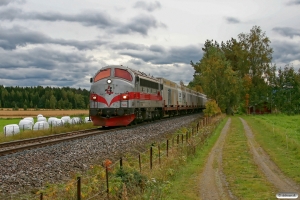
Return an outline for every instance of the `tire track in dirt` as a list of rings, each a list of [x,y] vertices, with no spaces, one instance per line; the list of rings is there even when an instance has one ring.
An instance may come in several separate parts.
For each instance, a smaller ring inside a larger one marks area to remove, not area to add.
[[[274,185],[278,190],[278,192],[295,192],[299,194],[300,194],[300,186],[295,182],[289,178],[285,176],[275,163],[272,161],[268,155],[263,149],[255,140],[254,136],[250,128],[247,123],[244,119],[240,118],[243,124],[246,135],[250,149],[251,152],[254,158],[254,161],[265,175],[268,181]]]
[[[204,170],[201,175],[200,182],[200,193],[201,199],[206,200],[216,200],[235,199],[235,198],[230,191],[224,175],[222,169],[222,151],[224,144],[226,135],[229,129],[231,123],[231,119],[229,118],[222,130],[220,135],[217,141],[210,152],[208,159],[205,165]]]

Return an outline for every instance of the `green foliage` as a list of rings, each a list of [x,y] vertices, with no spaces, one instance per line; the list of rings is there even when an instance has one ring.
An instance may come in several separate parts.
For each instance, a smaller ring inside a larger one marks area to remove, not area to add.
[[[41,86],[35,87],[5,87],[0,84],[0,107],[7,108],[24,108],[25,106],[28,108],[43,109],[47,108],[48,109],[85,109],[89,103],[89,91],[85,89],[78,89],[66,87],[62,88],[42,87]]]
[[[272,74],[272,68],[274,68],[271,63],[273,50],[270,46],[270,41],[269,39],[259,26],[253,26],[249,33],[242,33],[238,35],[238,39],[233,38],[230,40],[225,42],[221,42],[221,46],[217,41],[210,40],[206,40],[203,49],[204,54],[199,63],[190,62],[195,71],[194,80],[189,83],[189,87],[194,88],[198,85],[203,89],[204,93],[208,95],[209,98],[216,100],[222,111],[226,110],[229,115],[232,112],[233,108],[243,103],[247,106],[258,104],[262,102],[270,101],[270,88],[266,80],[274,77],[275,73]],[[249,96],[246,105],[246,95]]]
[[[205,111],[203,111],[205,115],[210,117],[211,116],[218,114],[222,113],[221,112],[221,111],[217,104],[215,100],[210,100],[206,103],[205,107],[207,108],[203,110]]]
[[[224,54],[215,44],[209,47],[209,41],[207,41],[206,44],[205,54],[204,54],[202,59],[197,63],[192,63],[194,68],[199,74],[199,80],[203,89],[205,94],[210,98],[216,100],[219,106],[223,111],[227,110],[231,110],[231,108],[237,104],[239,99],[239,93],[238,93],[241,81],[237,75],[237,73],[232,70],[230,62],[226,58]]]
[[[116,172],[115,176],[121,178],[121,182],[125,184],[128,191],[130,191],[130,193],[135,195],[141,192],[145,189],[145,186],[147,181],[147,177],[139,173],[138,171],[134,170],[130,170],[122,168],[121,168]],[[123,184],[122,185],[123,187]]]

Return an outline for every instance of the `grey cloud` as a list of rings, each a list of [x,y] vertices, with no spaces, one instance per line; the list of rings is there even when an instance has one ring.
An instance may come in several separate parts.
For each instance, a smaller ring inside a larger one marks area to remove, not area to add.
[[[284,63],[286,64],[296,60],[300,61],[300,47],[299,43],[290,42],[282,41],[273,41],[271,45],[274,51],[273,55],[273,59],[275,62],[276,63]]]
[[[24,0],[0,0],[0,6],[5,6],[11,3],[17,3],[21,4],[27,2]]]
[[[166,27],[166,25],[157,21],[153,16],[145,15],[138,16],[133,18],[127,23],[123,23],[119,21],[111,19],[107,13],[98,11],[86,11],[79,14],[71,15],[64,14],[51,12],[46,13],[30,12],[23,12],[22,10],[13,8],[2,10],[0,12],[0,20],[8,20],[12,21],[17,19],[20,20],[32,20],[49,21],[53,22],[57,21],[76,22],[81,24],[84,26],[95,26],[99,29],[121,34],[138,33],[143,35],[147,35],[149,29],[153,28]]]
[[[47,79],[51,78],[51,75],[49,71],[44,69],[26,68],[14,68],[13,70],[3,69],[0,70],[0,79],[9,79],[13,80],[30,79]],[[15,73],[17,72],[22,72],[20,73]]]
[[[81,65],[85,63],[90,63],[94,61],[92,57],[88,57],[83,53],[78,52],[76,53],[66,53],[54,50],[48,50],[44,48],[36,48],[30,49],[24,52],[8,51],[0,50],[0,68],[6,69],[23,68],[41,68],[49,70],[58,69],[71,71],[73,70],[72,66]]]
[[[166,26],[165,24],[161,23],[158,22],[153,16],[145,15],[141,15],[131,19],[129,23],[123,25],[118,28],[116,28],[114,32],[121,34],[125,34],[137,32],[143,35],[147,35],[149,30],[149,29],[154,28],[162,27],[165,28]]]
[[[296,29],[288,27],[276,27],[272,29],[274,31],[280,34],[280,35],[292,38],[295,36],[300,36],[300,29]]]
[[[88,81],[86,77],[94,73],[99,67],[97,62],[91,57],[87,57],[84,53],[80,52],[67,53],[43,48],[36,48],[23,51],[10,51],[0,50],[0,74],[1,84],[7,85],[32,86],[42,85],[47,86],[57,86],[82,87],[82,88],[88,85]]]
[[[110,26],[114,26],[118,24],[119,23],[115,21],[111,19],[110,19],[109,15],[108,15],[104,13],[93,11],[87,11],[74,15],[63,14],[56,12],[48,12],[44,13],[34,12],[24,12],[20,9],[12,8],[0,11],[0,19],[5,20],[13,20],[17,19],[22,20],[34,20],[49,21],[53,22],[58,21],[77,22],[80,23],[85,26],[95,26],[99,28],[105,28]]]
[[[165,48],[161,46],[157,45],[151,45],[149,48],[150,51],[155,52],[159,52],[164,53],[165,52]]]
[[[111,44],[110,47],[115,50],[125,50],[123,49],[132,50],[143,50],[147,47],[144,45],[131,43],[127,42],[122,42],[124,43],[115,44]]]
[[[300,5],[300,0],[292,0],[286,3],[288,5]]]
[[[225,21],[226,19],[227,23],[234,24],[240,23],[240,20],[236,18],[232,17],[225,17]]]
[[[25,46],[28,44],[54,44],[66,46],[73,46],[80,50],[90,49],[94,49],[104,44],[105,43],[98,40],[90,41],[63,40],[65,39],[54,39],[47,36],[39,32],[29,30],[23,27],[18,26],[14,26],[14,27],[10,29],[6,29],[2,27],[0,27],[0,46],[4,49],[9,50],[16,49],[18,45],[19,46]]]
[[[150,12],[151,12],[157,9],[161,8],[161,4],[157,1],[153,2],[146,3],[148,2],[142,1],[137,1],[133,7],[136,8],[138,8],[149,11]]]
[[[189,64],[191,60],[196,61],[200,60],[203,54],[200,46],[196,46],[192,45],[184,47],[174,47],[166,50],[161,46],[156,45],[155,47],[151,46],[147,49],[143,51],[125,50],[118,52],[122,55],[126,55],[130,56],[134,58],[143,60],[145,62],[149,62],[153,64],[167,64],[180,63],[184,63]],[[158,49],[155,52],[154,49]]]

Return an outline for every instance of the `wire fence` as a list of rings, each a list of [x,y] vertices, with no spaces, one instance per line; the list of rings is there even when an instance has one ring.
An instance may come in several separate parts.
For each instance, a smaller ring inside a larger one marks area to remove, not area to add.
[[[197,148],[202,147],[208,137],[220,122],[222,118],[221,116],[213,116],[215,117],[203,118],[197,121],[196,126],[191,127],[184,133],[179,133],[164,141],[158,143],[154,143],[143,152],[136,152],[139,154],[125,156],[114,162],[108,159],[104,160],[102,164],[90,166],[90,170],[84,175],[79,175],[68,183],[52,185],[51,189],[45,187],[32,195],[22,197],[22,199],[38,199],[42,200],[55,199],[75,199],[80,200],[85,199],[89,200],[94,199],[117,199],[115,197],[126,196],[126,184],[124,184],[124,180],[119,179],[126,176],[125,169],[137,171],[141,174],[153,171],[153,170],[158,169],[165,163],[175,159],[178,159],[183,156],[187,157],[195,155]],[[142,192],[144,186],[141,186],[139,192]],[[12,195],[10,199],[14,199],[14,195]],[[123,177],[119,174],[125,173]]]

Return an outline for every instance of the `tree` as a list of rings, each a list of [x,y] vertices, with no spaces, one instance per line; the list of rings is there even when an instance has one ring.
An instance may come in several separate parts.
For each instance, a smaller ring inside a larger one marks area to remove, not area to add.
[[[241,55],[242,60],[237,63],[243,63],[239,69],[241,70],[243,74],[247,74],[249,72],[251,79],[251,86],[249,90],[250,100],[254,105],[267,100],[261,98],[265,92],[266,84],[262,78],[262,76],[270,76],[272,56],[273,50],[270,46],[271,41],[269,39],[259,26],[254,26],[248,34],[242,33],[238,35],[241,50],[238,51],[243,53]]]
[[[55,109],[57,100],[56,99],[54,95],[52,94],[50,98],[49,106],[51,109]]]
[[[219,106],[223,111],[227,111],[228,114],[231,114],[234,106],[238,104],[239,98],[239,94],[235,91],[239,91],[240,82],[241,82],[236,72],[233,71],[231,67],[230,62],[226,59],[224,54],[221,49],[215,46],[211,46],[206,48],[202,59],[197,63],[191,63],[197,73],[199,77],[200,82],[206,95],[210,98],[215,100]]]

